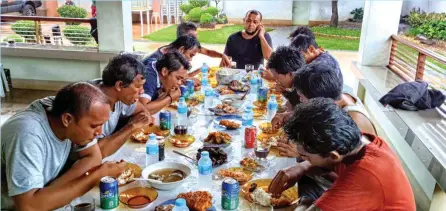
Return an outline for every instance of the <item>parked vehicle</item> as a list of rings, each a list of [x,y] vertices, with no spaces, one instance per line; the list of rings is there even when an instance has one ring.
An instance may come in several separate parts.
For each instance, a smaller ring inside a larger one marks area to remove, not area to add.
[[[1,3],[1,13],[4,14],[16,12],[18,12],[25,16],[35,16],[36,14],[36,8],[41,7],[43,3],[39,0],[32,0],[34,1],[26,0],[2,0]]]

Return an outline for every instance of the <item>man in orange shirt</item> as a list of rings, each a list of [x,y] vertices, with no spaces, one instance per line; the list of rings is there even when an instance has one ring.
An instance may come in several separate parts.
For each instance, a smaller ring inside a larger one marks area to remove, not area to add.
[[[297,145],[297,150],[304,162],[279,172],[273,180],[268,190],[274,196],[279,196],[285,190],[294,185],[304,176],[322,175],[326,172],[333,171],[338,175],[332,186],[314,201],[301,202],[297,210],[314,211],[367,211],[371,210],[415,211],[415,205],[413,193],[410,184],[398,159],[385,142],[377,136],[366,134],[361,134],[357,126],[348,114],[336,105],[333,100],[324,98],[314,98],[307,103],[299,104],[293,117],[284,127],[285,132]]]

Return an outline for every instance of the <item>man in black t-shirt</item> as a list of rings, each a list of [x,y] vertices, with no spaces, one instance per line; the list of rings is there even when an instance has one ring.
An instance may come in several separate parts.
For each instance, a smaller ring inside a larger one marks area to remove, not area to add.
[[[228,38],[225,49],[224,53],[229,56],[232,57],[232,61],[236,61],[238,69],[244,69],[246,64],[253,64],[256,70],[260,64],[264,64],[264,59],[269,59],[273,50],[272,47],[272,43],[270,35],[266,33],[264,27],[261,22],[262,20],[262,15],[259,11],[255,10],[251,10],[246,13],[244,20],[244,30],[233,34]]]

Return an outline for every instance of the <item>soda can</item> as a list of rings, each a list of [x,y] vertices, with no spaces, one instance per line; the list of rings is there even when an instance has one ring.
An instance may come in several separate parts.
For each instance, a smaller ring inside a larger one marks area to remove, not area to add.
[[[160,111],[159,115],[160,129],[163,130],[171,130],[171,126],[172,122],[171,118],[172,118],[171,112],[166,110],[161,110],[163,111]]]
[[[186,85],[188,89],[189,93],[187,94],[190,96],[192,96],[194,92],[194,80],[190,79],[189,79],[187,80],[186,81]]]
[[[180,85],[181,97],[188,98],[189,89],[188,88],[186,85],[182,85],[181,87]]]
[[[245,148],[254,148],[255,146],[255,142],[256,138],[257,130],[256,126],[245,127],[245,133],[244,137],[245,141],[245,145],[244,143]]]
[[[234,210],[238,208],[239,204],[239,195],[240,189],[239,182],[232,178],[226,178],[223,180],[222,187],[222,198],[221,205],[224,210]]]
[[[119,195],[118,184],[117,180],[112,177],[108,176],[101,178],[99,186],[100,192],[100,207],[103,209],[107,210],[116,208],[119,204]]]
[[[267,87],[263,87],[263,86],[259,88],[258,91],[257,99],[259,102],[266,103],[268,99],[267,96],[268,98],[268,91],[269,91]]]

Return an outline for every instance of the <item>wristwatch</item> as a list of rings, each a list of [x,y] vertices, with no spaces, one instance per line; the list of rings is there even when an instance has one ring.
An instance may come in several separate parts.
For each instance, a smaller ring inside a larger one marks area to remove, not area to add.
[[[171,98],[170,99],[170,103],[174,102],[173,101],[173,99],[170,95],[170,92],[169,94],[168,92],[167,97]]]

